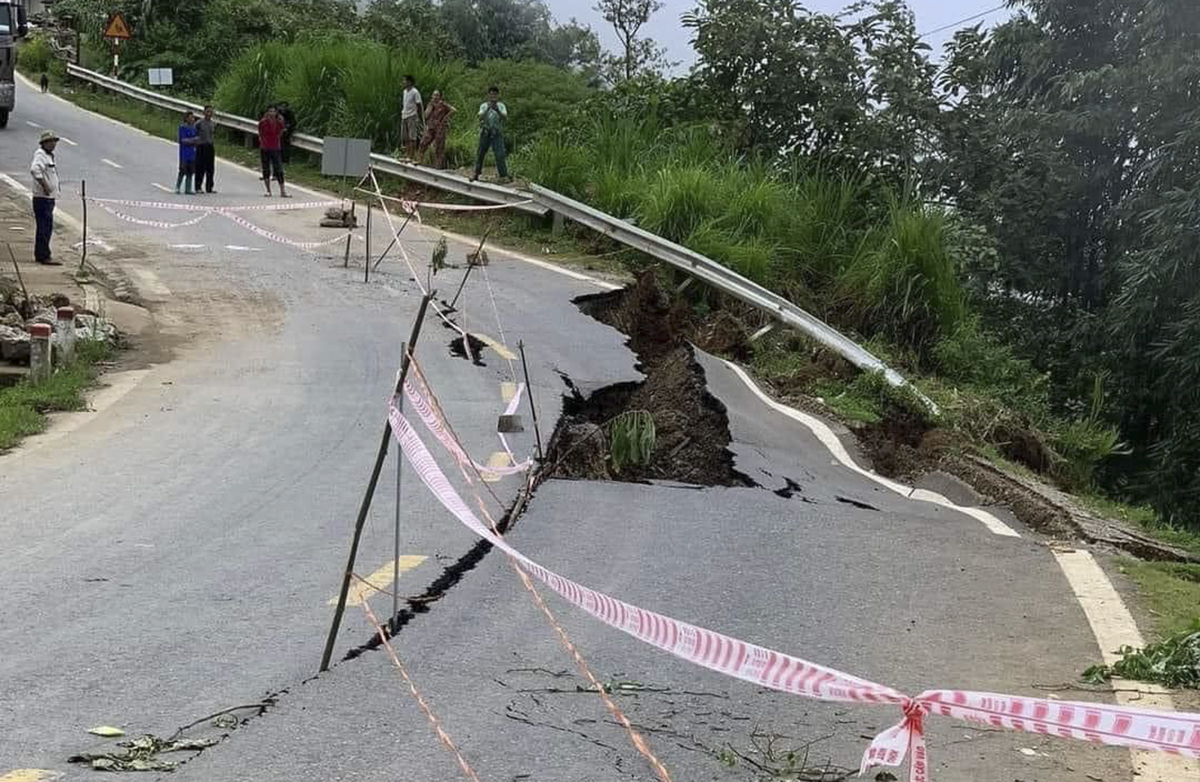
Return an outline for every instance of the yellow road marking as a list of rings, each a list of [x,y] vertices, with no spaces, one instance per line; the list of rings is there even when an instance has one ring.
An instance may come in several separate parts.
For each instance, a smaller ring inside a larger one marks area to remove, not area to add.
[[[486,466],[492,468],[497,468],[510,467],[512,463],[507,453],[501,452],[494,452],[491,455]],[[484,471],[482,477],[485,482],[494,483],[499,482],[503,477],[493,472]]]
[[[0,782],[47,782],[63,777],[62,772],[36,769],[17,769],[0,776]]]
[[[506,403],[510,402],[515,396],[517,392],[517,387],[516,383],[504,381],[500,385],[500,389],[502,401]]]
[[[516,355],[501,343],[487,335],[480,333],[473,333],[472,335],[491,348],[502,358],[509,361],[513,361],[517,359]]]
[[[363,604],[364,600],[378,593],[377,589],[391,591],[395,563],[390,561],[365,578],[370,586],[357,579],[352,580],[349,592],[347,605],[354,606],[359,606]],[[401,574],[415,569],[429,557],[421,555],[402,555],[399,560],[399,567]],[[337,605],[337,597],[328,600],[328,605]],[[0,782],[8,782],[1,778]]]

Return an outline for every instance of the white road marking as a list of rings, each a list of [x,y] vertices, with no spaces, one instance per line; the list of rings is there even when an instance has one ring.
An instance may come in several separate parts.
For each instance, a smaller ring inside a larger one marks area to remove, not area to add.
[[[175,193],[174,189],[165,186],[161,184],[156,182],[151,182],[152,186],[164,192],[171,193]]]
[[[1109,579],[1090,553],[1082,550],[1066,551],[1053,550],[1053,554],[1084,612],[1098,644],[1105,664],[1112,664],[1121,658],[1115,651],[1124,645],[1142,649],[1145,642],[1131,614]],[[1186,779],[1196,779],[1200,772],[1200,762],[1159,752],[1132,751],[1135,777],[1143,782],[1173,782]],[[1118,704],[1173,712],[1174,704],[1169,693],[1157,685],[1137,683],[1113,684]]]
[[[31,127],[36,128],[41,128],[42,126],[37,123],[34,122],[29,120],[26,120],[26,124]]]
[[[10,225],[8,230],[15,231],[25,231],[26,229],[24,226]]]
[[[245,252],[258,252],[261,251],[257,248],[255,248],[237,245],[225,245],[226,249],[234,251]]]
[[[158,276],[154,271],[143,268],[130,266],[126,269],[130,274],[137,278],[138,286],[142,293],[147,293],[156,298],[169,298],[171,295],[171,291],[166,285],[162,283]]]
[[[207,246],[203,244],[169,244],[167,248],[174,249],[202,249]]]
[[[1018,533],[994,515],[979,508],[958,505],[938,493],[922,489],[915,489],[884,477],[863,468],[854,461],[834,432],[820,419],[780,403],[767,396],[741,368],[732,362],[724,361],[727,367],[768,407],[802,424],[812,432],[842,465],[898,494],[911,499],[933,503],[975,518],[994,534],[1009,537],[1021,537]]]
[[[102,162],[116,169],[122,169],[123,166],[110,159],[106,158],[102,158]]]
[[[68,138],[61,136],[59,140],[71,146],[78,146],[78,144],[72,140]]]
[[[70,227],[77,232],[82,235],[83,231],[83,225],[79,220],[61,208],[56,208],[55,213],[55,220]],[[32,201],[32,190],[8,174],[0,173],[0,180]],[[89,239],[88,246],[95,246],[106,252],[111,252],[113,248],[100,238]],[[72,246],[78,248],[82,243],[78,243]]]

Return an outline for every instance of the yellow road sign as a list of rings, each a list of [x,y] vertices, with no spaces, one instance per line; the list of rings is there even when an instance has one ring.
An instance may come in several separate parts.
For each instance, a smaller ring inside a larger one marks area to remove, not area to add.
[[[104,38],[118,40],[127,40],[132,38],[132,32],[122,12],[115,12],[110,17],[106,25],[103,36]]]

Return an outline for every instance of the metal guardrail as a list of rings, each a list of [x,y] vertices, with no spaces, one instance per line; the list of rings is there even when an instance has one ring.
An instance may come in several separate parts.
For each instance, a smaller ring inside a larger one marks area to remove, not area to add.
[[[413,165],[374,153],[370,158],[376,170],[488,203],[513,205],[517,209],[541,216],[551,211],[686,272],[723,292],[767,313],[778,321],[803,333],[834,351],[862,370],[882,373],[888,382],[895,387],[910,386],[904,378],[862,347],[830,326],[789,301],[717,262],[693,251],[584,204],[537,185],[531,185],[531,193],[486,183],[473,183],[462,177],[437,170]],[[72,64],[67,65],[69,75],[172,112],[200,111],[199,105],[144,89]],[[223,126],[251,134],[257,133],[257,121],[222,112],[214,112],[215,119]],[[322,138],[296,133],[292,143],[300,149],[320,153],[323,146]],[[918,395],[932,411],[937,412],[937,406],[917,390]]]
[[[381,154],[372,154],[371,161],[375,170],[466,197],[492,204],[508,204],[519,210],[543,217],[550,210],[530,194],[498,185],[482,182],[470,182],[467,178],[435,169],[413,165]],[[202,109],[201,105],[162,94],[68,63],[67,70],[69,75],[109,90],[163,109],[182,113],[190,110],[199,113]],[[214,118],[221,126],[249,134],[257,134],[257,121],[224,112],[214,111]],[[293,147],[321,154],[324,142],[322,138],[306,134],[295,134],[292,139]]]
[[[859,368],[871,372],[882,372],[889,383],[897,387],[910,386],[904,378],[862,347],[830,326],[791,302],[719,263],[682,246],[579,202],[534,184],[530,190],[552,210],[562,216],[673,266],[770,315],[783,324],[798,330],[834,351]],[[914,388],[917,394],[932,411],[937,412],[936,405]]]

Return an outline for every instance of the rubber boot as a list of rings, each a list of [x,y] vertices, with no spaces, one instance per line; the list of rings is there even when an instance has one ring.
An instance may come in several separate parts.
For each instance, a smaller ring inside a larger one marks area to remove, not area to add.
[[[185,178],[185,194],[190,195],[194,195],[193,184],[193,174],[186,174],[184,180]]]
[[[175,187],[175,194],[182,194],[182,187],[184,179],[184,174],[180,173],[177,177],[177,181]]]

